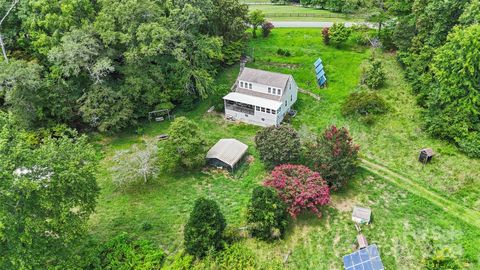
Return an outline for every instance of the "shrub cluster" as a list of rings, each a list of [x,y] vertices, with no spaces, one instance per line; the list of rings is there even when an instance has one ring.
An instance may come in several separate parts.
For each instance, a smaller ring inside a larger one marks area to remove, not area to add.
[[[328,27],[324,27],[322,30],[323,41],[325,45],[328,45],[330,42],[329,29]]]
[[[297,132],[292,127],[286,126],[282,126],[278,127],[272,126],[263,129],[256,134],[255,141],[260,157],[267,167],[271,168],[277,165],[296,162],[300,158],[301,152],[300,144],[300,139]]]
[[[362,82],[370,88],[374,89],[378,89],[382,87],[385,83],[386,77],[382,64],[381,60],[372,59],[370,62],[369,66],[363,71],[363,75]]]
[[[291,52],[287,49],[284,49],[280,48],[277,50],[277,54],[281,56],[289,57],[291,56]]]
[[[338,47],[339,46],[346,41],[347,41],[351,33],[351,29],[347,27],[342,23],[334,23],[332,27],[330,28],[329,29],[329,35],[330,41],[333,45]]]
[[[126,233],[122,233],[99,247],[94,262],[92,262],[88,269],[142,269],[147,270],[160,269],[164,260],[165,256],[164,252],[147,241],[143,240],[135,240]]]
[[[284,234],[288,224],[287,208],[285,204],[280,198],[275,190],[269,187],[259,186],[253,190],[251,199],[247,211],[247,221],[250,225],[250,230],[253,236],[257,237],[263,240],[271,240],[282,237]]]
[[[293,165],[288,164],[278,166],[274,169],[264,182],[265,185],[272,187],[277,190],[280,197],[287,205],[288,211],[292,217],[296,217],[300,212],[307,209],[319,216],[321,216],[321,212],[319,211],[319,207],[327,204],[330,202],[330,190],[325,180],[321,177],[319,173],[311,171],[310,169],[302,165]]]
[[[361,118],[359,119],[368,124],[372,124],[375,120],[375,116],[379,115],[384,114],[388,111],[388,105],[382,97],[376,93],[371,91],[361,91],[359,92],[355,92],[350,94],[345,101],[342,106],[342,114],[345,116],[356,116]]]

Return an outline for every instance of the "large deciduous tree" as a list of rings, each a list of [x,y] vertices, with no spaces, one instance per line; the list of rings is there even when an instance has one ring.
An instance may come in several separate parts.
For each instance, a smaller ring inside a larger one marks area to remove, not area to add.
[[[169,139],[159,143],[159,155],[161,159],[161,168],[167,172],[190,170],[198,168],[205,164],[206,143],[196,124],[192,121],[184,117],[179,117],[174,120],[168,131]]]
[[[311,141],[306,143],[305,148],[306,148],[305,159],[309,167],[316,171],[318,171],[327,182],[332,189],[337,189],[343,187],[355,174],[358,161],[359,146],[355,145],[347,129],[343,127],[339,128],[333,125],[327,128],[324,133],[318,136]]]
[[[281,199],[286,203],[288,211],[292,217],[295,217],[304,210],[309,210],[320,217],[321,215],[320,207],[330,203],[330,190],[326,182],[318,172],[314,172],[302,165],[293,165],[287,164],[275,167],[274,169],[264,182],[264,185],[276,189]]]
[[[277,165],[288,163],[294,163],[299,159],[301,154],[300,139],[297,132],[292,127],[286,126],[277,127],[273,126],[262,129],[255,135],[255,142],[261,158],[266,165],[271,168]]]
[[[429,94],[427,123],[429,131],[436,135],[456,142],[465,153],[475,157],[480,157],[480,45],[480,25],[476,24],[468,27],[458,27],[449,35],[447,43],[437,50],[433,63],[432,68],[433,75],[435,82]]]
[[[60,268],[68,268],[68,265],[76,265],[75,258],[70,256],[75,249],[76,245],[86,232],[86,223],[90,215],[94,211],[99,190],[95,177],[98,160],[93,147],[88,144],[86,137],[74,137],[44,138],[41,144],[36,146],[29,143],[23,131],[18,129],[10,117],[0,113],[0,180],[0,224],[2,224],[0,231],[0,269],[47,269],[53,266]]]

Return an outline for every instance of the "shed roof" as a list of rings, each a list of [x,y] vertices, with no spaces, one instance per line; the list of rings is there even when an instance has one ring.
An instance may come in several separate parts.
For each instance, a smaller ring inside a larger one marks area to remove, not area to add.
[[[290,76],[290,75],[280,73],[272,72],[256,69],[248,68],[244,68],[238,79],[244,81],[261,84],[280,88],[284,91]]]
[[[281,107],[282,103],[278,101],[263,98],[244,94],[236,92],[232,92],[228,94],[222,99],[253,105],[270,109],[277,110]]]
[[[232,167],[241,159],[248,149],[247,145],[235,139],[221,139],[209,150],[206,156],[207,159],[211,159],[215,158],[219,160]]]
[[[428,156],[433,156],[435,155],[434,151],[430,148],[425,148],[421,150],[421,152],[425,152]]]
[[[371,209],[358,206],[354,206],[353,213],[352,212],[352,217],[357,218],[359,218],[363,220],[370,221],[371,213]]]

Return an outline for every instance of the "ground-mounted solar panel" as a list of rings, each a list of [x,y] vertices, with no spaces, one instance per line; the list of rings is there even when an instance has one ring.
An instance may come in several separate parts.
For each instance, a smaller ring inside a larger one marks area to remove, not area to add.
[[[377,246],[375,245],[370,245],[365,248],[343,257],[343,261],[345,270],[385,270],[379,254]]]
[[[326,85],[327,81],[322,60],[319,58],[314,64],[315,71],[316,75],[316,78],[317,82],[320,87],[324,87]]]

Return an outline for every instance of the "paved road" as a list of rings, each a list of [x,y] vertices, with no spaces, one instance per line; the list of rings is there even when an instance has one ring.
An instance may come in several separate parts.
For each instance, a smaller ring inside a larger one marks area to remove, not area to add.
[[[272,21],[273,25],[278,28],[316,28],[331,27],[333,24],[333,22],[315,22],[295,21]],[[348,27],[361,24],[366,25],[372,28],[375,28],[375,25],[370,23],[360,22],[345,22],[344,24]]]

